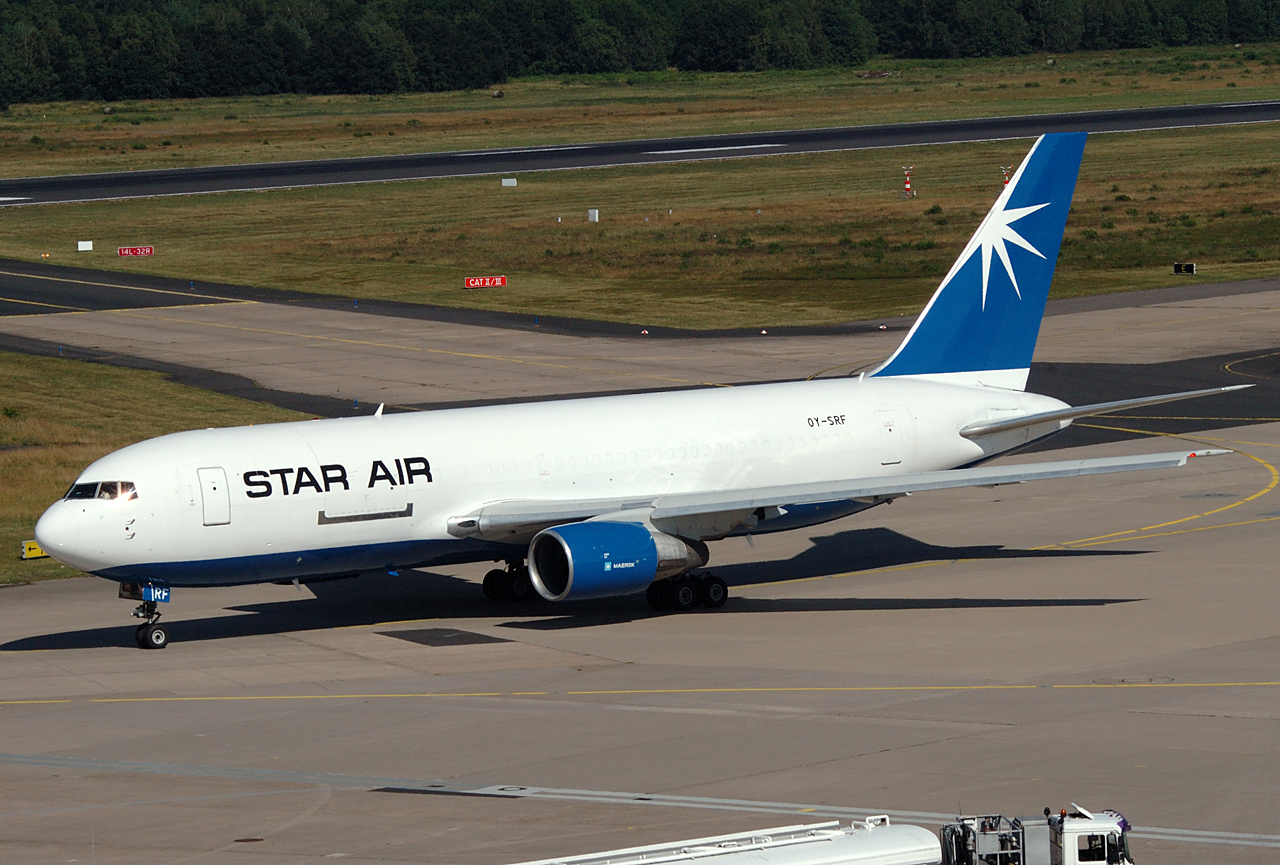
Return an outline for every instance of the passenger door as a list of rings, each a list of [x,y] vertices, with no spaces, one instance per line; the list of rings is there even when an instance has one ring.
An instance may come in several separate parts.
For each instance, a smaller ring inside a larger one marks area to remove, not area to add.
[[[230,524],[231,518],[229,489],[224,469],[220,467],[207,467],[197,469],[203,504],[203,522],[204,526],[225,525]]]

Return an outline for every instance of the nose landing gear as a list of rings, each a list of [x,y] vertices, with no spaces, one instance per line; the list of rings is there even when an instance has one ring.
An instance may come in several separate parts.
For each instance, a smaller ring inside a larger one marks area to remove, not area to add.
[[[169,636],[164,625],[159,624],[160,614],[158,610],[158,602],[168,602],[170,591],[168,587],[149,584],[120,584],[119,598],[142,601],[131,613],[133,617],[145,620],[135,630],[135,641],[140,648],[149,649],[163,649],[169,644]]]

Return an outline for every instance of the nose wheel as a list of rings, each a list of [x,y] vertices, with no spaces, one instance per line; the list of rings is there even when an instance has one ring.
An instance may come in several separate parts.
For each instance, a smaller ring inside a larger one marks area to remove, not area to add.
[[[135,641],[140,648],[149,649],[163,649],[168,645],[169,637],[166,627],[158,623],[160,616],[156,601],[144,601],[132,612],[132,616],[145,621],[135,629]]]

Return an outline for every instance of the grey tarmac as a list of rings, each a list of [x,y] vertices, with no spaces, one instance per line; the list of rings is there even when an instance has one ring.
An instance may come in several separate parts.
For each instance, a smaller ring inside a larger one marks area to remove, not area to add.
[[[485,566],[461,566],[321,584],[179,591],[165,613],[175,642],[159,653],[133,648],[129,607],[109,582],[83,577],[0,591],[0,634],[0,857],[7,861],[188,862],[421,862],[489,865],[875,812],[928,825],[957,810],[1036,814],[1044,807],[1118,808],[1136,825],[1139,863],[1274,862],[1280,789],[1280,635],[1278,422],[1273,422],[1277,291],[1263,290],[1066,311],[1045,320],[1036,375],[1092,370],[1089,387],[1181,388],[1212,380],[1260,382],[1257,400],[1204,411],[1179,440],[1135,435],[1059,452],[1055,457],[1117,455],[1201,444],[1238,450],[1172,471],[924,494],[813,530],[715,543],[711,568],[733,587],[723,610],[658,616],[637,599],[567,605],[489,605],[479,589]],[[889,351],[901,332],[671,341],[582,337],[244,302],[0,318],[3,332],[249,376],[264,385],[319,394],[336,387],[366,400],[461,402],[661,385],[667,378],[719,383],[846,372]],[[1152,429],[1158,418],[1106,418],[1081,426]]]

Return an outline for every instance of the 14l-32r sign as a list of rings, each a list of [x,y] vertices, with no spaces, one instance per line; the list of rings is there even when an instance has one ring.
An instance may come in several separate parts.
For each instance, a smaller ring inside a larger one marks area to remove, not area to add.
[[[139,246],[137,247],[122,247],[118,248],[118,256],[122,257],[131,256],[152,256],[155,249],[151,246]]]
[[[493,277],[469,277],[465,279],[464,287],[468,289],[491,287],[500,287],[508,285],[506,276],[495,276]]]

